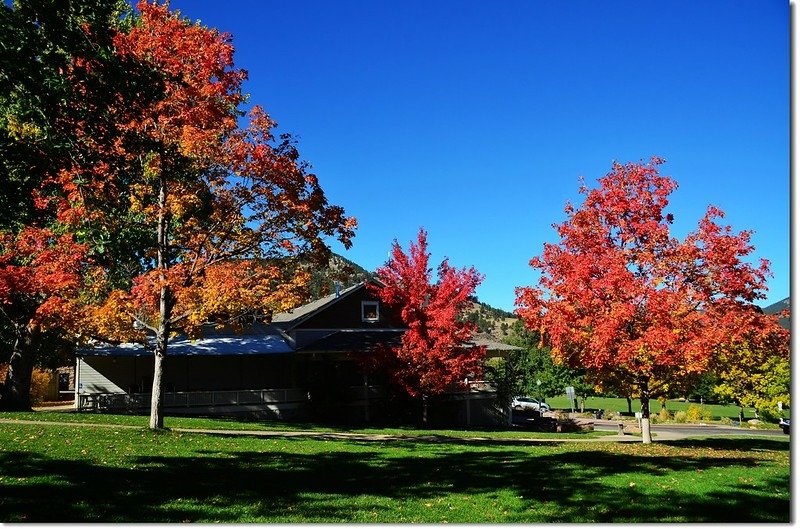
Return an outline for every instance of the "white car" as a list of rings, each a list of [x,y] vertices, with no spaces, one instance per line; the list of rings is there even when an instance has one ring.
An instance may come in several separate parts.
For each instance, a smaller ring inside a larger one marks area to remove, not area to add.
[[[548,404],[529,397],[524,397],[515,397],[512,401],[512,409],[519,411],[538,411],[545,412],[551,410]]]

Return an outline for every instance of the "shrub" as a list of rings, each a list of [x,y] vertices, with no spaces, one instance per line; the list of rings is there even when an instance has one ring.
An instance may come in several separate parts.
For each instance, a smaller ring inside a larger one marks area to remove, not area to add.
[[[658,418],[659,422],[666,422],[672,419],[672,415],[670,411],[666,408],[662,408],[658,414]]]
[[[31,404],[36,405],[46,400],[52,396],[52,390],[56,380],[55,372],[38,368],[34,368],[31,379],[30,394]],[[0,384],[4,383],[9,368],[8,364],[4,363],[0,365]]]
[[[33,371],[31,381],[30,394],[31,404],[39,404],[48,399],[51,395],[51,387],[54,381],[55,375],[52,371],[35,368]]]
[[[688,408],[686,412],[686,417],[687,421],[693,423],[697,422],[701,422],[703,419],[704,407],[692,404]]]
[[[678,411],[674,414],[674,418],[675,422],[680,423],[685,423],[687,420],[687,414],[686,412],[681,410],[682,411]]]
[[[766,422],[778,422],[782,415],[782,413],[776,409],[768,408],[766,409],[757,409],[759,419],[760,418]]]

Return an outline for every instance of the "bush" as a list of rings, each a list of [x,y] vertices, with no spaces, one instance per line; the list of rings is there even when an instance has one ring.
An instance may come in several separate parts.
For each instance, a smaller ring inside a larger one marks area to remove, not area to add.
[[[32,373],[30,393],[31,404],[36,405],[52,397],[52,393],[51,389],[54,382],[55,376],[54,372],[37,368],[35,368]]]
[[[703,421],[704,411],[705,413],[704,407],[692,404],[688,408],[686,412],[686,417],[687,421],[694,423]]]
[[[666,422],[671,420],[672,419],[672,415],[670,411],[666,408],[662,408],[658,414],[658,418],[659,422]]]
[[[30,394],[31,405],[36,405],[53,397],[53,384],[55,384],[56,378],[55,372],[38,368],[34,368],[31,379]],[[0,384],[4,383],[9,368],[8,364],[0,364]]]
[[[687,422],[687,414],[686,412],[681,410],[682,411],[678,411],[674,414],[674,418],[675,422],[679,423],[683,423]]]
[[[776,409],[768,408],[766,409],[757,409],[759,419],[760,418],[766,422],[777,422],[782,416],[782,412]]]

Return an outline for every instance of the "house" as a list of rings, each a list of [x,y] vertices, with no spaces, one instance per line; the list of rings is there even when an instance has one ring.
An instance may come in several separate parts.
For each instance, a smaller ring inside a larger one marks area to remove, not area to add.
[[[370,378],[360,372],[355,356],[368,354],[380,344],[399,343],[404,330],[390,324],[393,320],[364,282],[350,287],[285,313],[275,314],[269,325],[255,325],[239,335],[225,329],[209,328],[202,339],[192,340],[182,336],[171,340],[164,366],[164,409],[171,414],[249,414],[255,416],[292,419],[315,416],[355,421],[369,421],[384,413],[389,396],[386,383],[378,376]],[[149,407],[153,370],[153,355],[140,344],[98,345],[79,351],[76,366],[75,402],[77,410],[141,410]],[[478,423],[485,413],[470,410],[475,404],[461,404],[457,414],[463,422]],[[473,400],[491,400],[493,394],[487,387],[475,383],[474,390],[466,394]],[[513,347],[482,338],[479,342],[495,354],[502,354]],[[464,400],[466,392],[458,392],[450,400]]]

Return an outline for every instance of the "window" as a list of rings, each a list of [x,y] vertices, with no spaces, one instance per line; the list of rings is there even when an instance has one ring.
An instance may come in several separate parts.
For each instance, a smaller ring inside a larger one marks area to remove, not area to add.
[[[379,318],[379,301],[362,301],[361,305],[362,317],[362,321],[367,322],[377,322]]]

